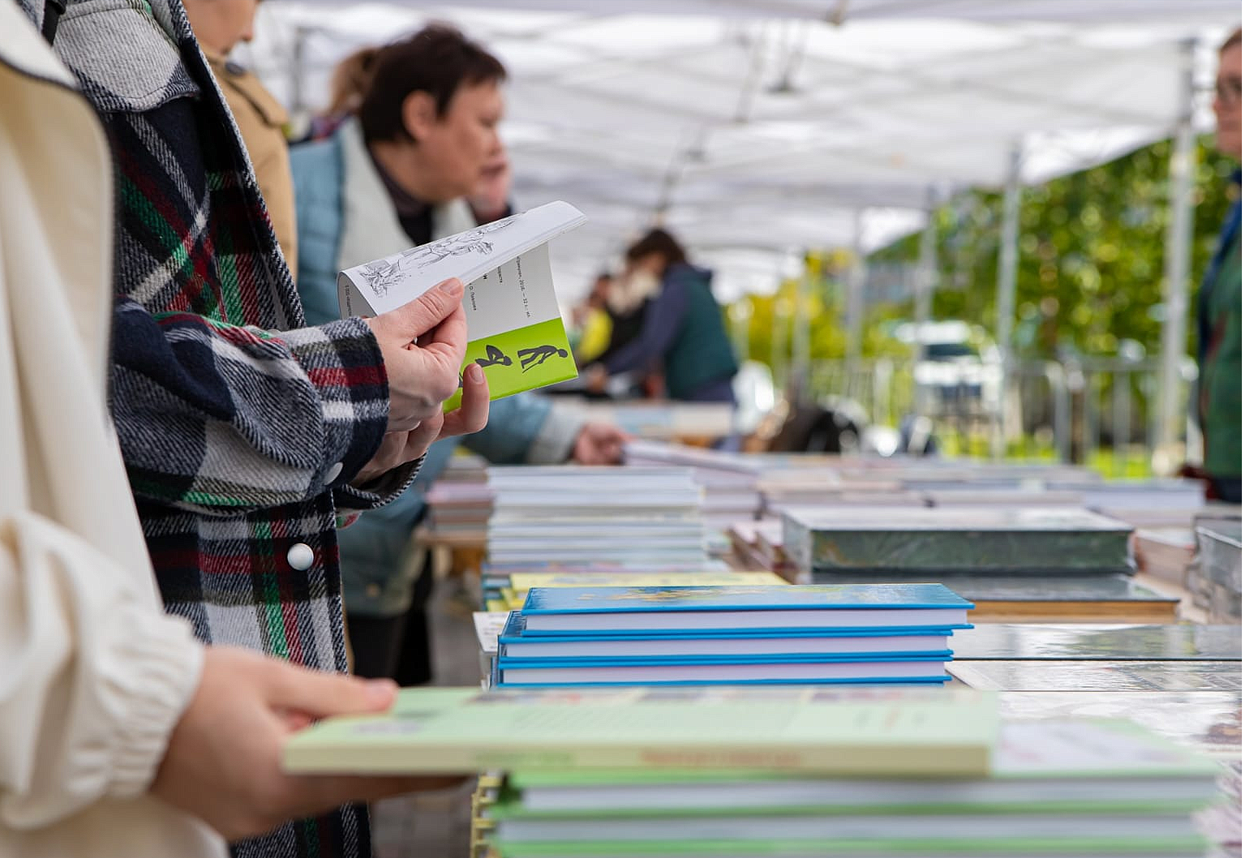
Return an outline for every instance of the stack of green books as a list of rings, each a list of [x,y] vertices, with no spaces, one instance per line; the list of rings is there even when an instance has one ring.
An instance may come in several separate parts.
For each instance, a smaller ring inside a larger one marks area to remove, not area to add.
[[[390,714],[328,719],[296,735],[285,745],[284,768],[300,774],[395,774],[505,772],[504,786],[477,809],[486,821],[477,828],[500,858],[678,858],[682,856],[903,856],[1017,856],[1039,858],[1078,856],[1199,856],[1207,843],[1196,824],[1217,795],[1218,766],[1129,722],[1080,719],[1000,721],[995,695],[943,690],[692,687],[688,688],[523,690],[416,689],[404,691]]]
[[[985,778],[841,779],[734,771],[515,772],[509,775],[499,801],[488,810],[495,822],[492,853],[503,858],[590,858],[702,856],[1021,856],[1027,858],[1078,856],[1200,856],[1206,845],[1193,817],[1215,798],[1218,767],[1125,721],[1016,721],[1003,724],[991,774]]]

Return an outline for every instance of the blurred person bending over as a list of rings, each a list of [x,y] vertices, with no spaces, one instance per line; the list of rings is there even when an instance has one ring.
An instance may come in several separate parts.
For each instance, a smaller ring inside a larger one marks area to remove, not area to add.
[[[191,26],[232,113],[244,142],[278,242],[291,273],[296,281],[297,240],[292,177],[290,172],[286,128],[290,119],[284,108],[253,73],[227,58],[239,42],[252,40],[254,17],[259,0],[182,0]]]
[[[282,775],[278,758],[288,733],[313,717],[381,711],[393,701],[393,687],[295,667],[275,658],[196,641],[189,621],[165,613],[106,404],[114,205],[113,168],[104,131],[75,82],[16,4],[0,3],[0,238],[0,643],[0,855],[49,858],[224,858],[225,838],[261,834],[286,819],[431,783],[387,778],[309,778]],[[267,855],[297,854],[274,845]]]
[[[382,505],[411,482],[423,452],[437,436],[480,429],[487,417],[487,386],[481,372],[466,374],[462,409],[446,417],[441,404],[455,391],[466,342],[461,283],[452,280],[392,313],[308,327],[235,125],[179,2],[107,3],[71,0],[52,35],[56,52],[74,75],[110,138],[116,163],[109,406],[165,610],[186,620],[205,644],[240,646],[322,671],[345,670],[336,517]],[[314,699],[265,669],[236,664],[202,672],[206,708],[192,704],[178,729],[198,756],[175,754],[176,735],[162,766],[183,772],[160,795],[178,807],[212,807],[249,783],[260,789],[250,804],[251,818],[273,826],[285,811],[306,813],[326,804],[286,802],[278,765],[279,737],[272,726],[297,722],[299,711],[317,712]],[[370,852],[365,809],[348,805],[318,818],[290,822],[232,847],[241,856],[357,856]],[[211,724],[237,717],[256,719],[259,705],[294,712],[294,718],[234,729],[254,742],[237,753],[213,740]],[[57,225],[57,241],[69,246],[103,221],[69,217]],[[43,1],[22,0],[21,6],[40,29],[45,25]],[[219,824],[229,836],[262,832],[262,827]],[[241,696],[232,709],[225,701],[230,689]]]
[[[592,389],[603,390],[609,376],[638,371],[644,373],[661,370],[669,399],[702,402],[735,402],[731,384],[738,367],[724,324],[722,312],[711,291],[711,271],[689,264],[684,250],[672,235],[661,229],[654,229],[627,250],[624,280],[629,293],[651,301],[642,312],[642,324],[638,335],[617,349],[612,349],[586,371],[588,384]]]
[[[1218,246],[1201,285],[1198,301],[1199,418],[1204,438],[1204,473],[1207,480],[1209,497],[1236,503],[1242,502],[1242,265],[1238,256],[1242,239],[1242,201],[1239,197],[1242,174],[1236,169],[1229,180],[1233,199],[1221,231]],[[1217,122],[1216,148],[1235,160],[1242,159],[1242,30],[1235,30],[1221,46],[1213,106]]]
[[[324,323],[339,316],[336,272],[453,234],[509,214],[510,166],[497,130],[505,108],[501,88],[507,72],[495,57],[451,27],[434,25],[378,50],[370,61],[370,83],[354,118],[347,119],[328,139],[296,147],[292,153],[300,239],[300,289],[309,319]],[[453,452],[456,442],[434,445],[414,489],[395,502],[364,517],[340,536],[344,587],[356,672],[368,676],[395,676],[403,686],[430,680],[430,649],[424,608],[431,581],[430,573],[418,575],[422,547],[411,543],[411,533],[425,511],[423,492]],[[570,458],[589,465],[619,462],[623,435],[612,426],[585,423],[555,410],[545,397],[519,395],[494,402],[489,426],[463,443],[494,463],[560,463]]]

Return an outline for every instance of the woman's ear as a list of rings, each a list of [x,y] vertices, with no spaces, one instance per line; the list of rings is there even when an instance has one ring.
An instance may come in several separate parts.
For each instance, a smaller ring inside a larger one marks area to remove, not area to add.
[[[420,90],[415,90],[408,94],[402,103],[402,124],[407,134],[416,142],[426,138],[437,121],[436,106],[434,98],[427,92]]]

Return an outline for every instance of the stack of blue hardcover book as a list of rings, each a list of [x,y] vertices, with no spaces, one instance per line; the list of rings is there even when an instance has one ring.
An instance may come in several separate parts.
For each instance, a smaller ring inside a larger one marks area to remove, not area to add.
[[[954,630],[970,628],[966,612],[974,606],[941,584],[790,585],[786,586],[532,588],[521,611],[512,612],[501,634],[492,682],[495,687],[747,684],[941,684],[948,680],[944,665],[953,658],[949,643]]]

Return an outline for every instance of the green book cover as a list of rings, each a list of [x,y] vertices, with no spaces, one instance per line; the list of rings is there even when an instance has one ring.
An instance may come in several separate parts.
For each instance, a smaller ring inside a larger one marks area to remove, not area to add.
[[[1080,508],[919,508],[899,509],[868,508],[821,509],[792,507],[784,511],[784,549],[800,570],[821,573],[847,574],[866,571],[918,575],[965,574],[1130,572],[1128,537],[1134,528]]]
[[[1063,813],[1072,815],[1122,813],[1188,813],[1206,807],[1217,794],[1218,765],[1205,756],[1182,747],[1132,722],[1121,720],[1067,719],[1042,721],[1005,721],[993,757],[993,773],[986,779],[899,780],[837,779],[767,772],[725,771],[618,771],[514,772],[508,776],[505,800],[497,809],[496,818],[603,818],[621,816],[800,814],[936,814]]]
[[[462,369],[472,362],[481,365],[487,377],[492,400],[576,377],[577,371],[554,291],[546,242],[582,224],[586,217],[569,203],[555,202],[345,270],[338,275],[338,299],[343,317],[376,315],[404,305],[445,279],[456,277],[465,284],[464,303],[469,339]],[[444,403],[447,411],[460,405],[459,394]]]
[[[975,693],[910,689],[840,691],[793,685],[785,688],[736,688],[520,689],[483,692],[471,689],[406,689],[393,710],[382,716],[328,718],[291,738],[284,751],[285,769],[302,773],[377,773],[472,772],[493,769],[647,768],[651,769],[728,768],[813,772],[849,776],[980,776],[986,774],[999,723],[995,697]]]
[[[1201,858],[1207,845],[1201,837],[1152,838],[1148,837],[1111,838],[1106,841],[1092,838],[961,838],[936,841],[918,840],[900,841],[874,838],[830,841],[819,839],[778,839],[774,837],[765,841],[743,841],[715,839],[651,841],[632,843],[595,840],[511,842],[502,839],[494,842],[500,858],[781,858],[839,856],[878,858],[915,858],[1013,855],[1022,858],[1081,858],[1085,855],[1167,858]]]

